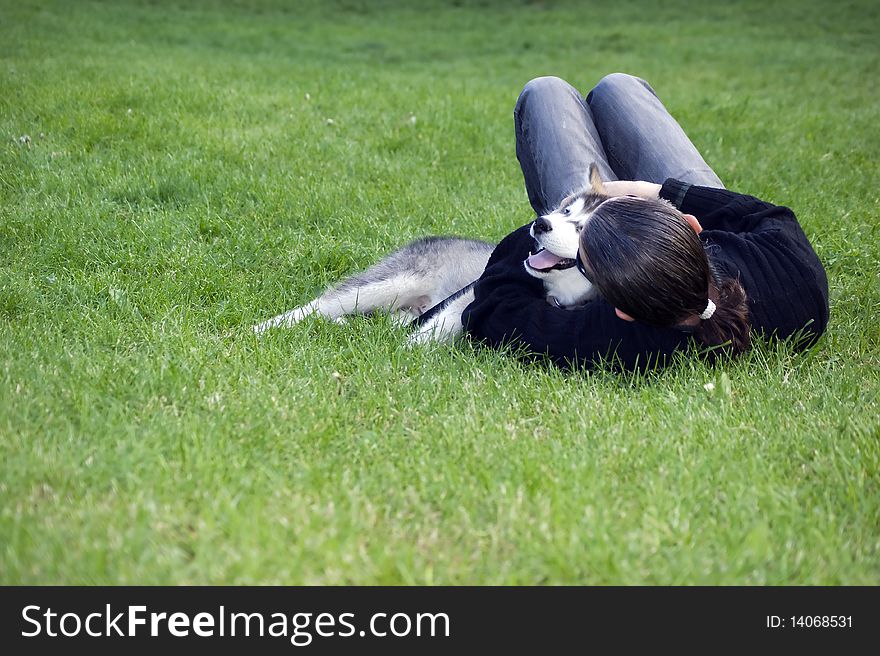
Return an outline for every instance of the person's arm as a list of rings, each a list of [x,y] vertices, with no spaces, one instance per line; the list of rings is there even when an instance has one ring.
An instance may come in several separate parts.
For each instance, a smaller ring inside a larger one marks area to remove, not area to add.
[[[695,215],[705,230],[718,230],[739,233],[752,233],[785,229],[799,228],[796,217],[790,208],[783,206],[778,206],[751,196],[723,189],[694,185],[670,178],[663,185],[659,193],[660,197],[670,201],[684,213]]]
[[[637,196],[649,199],[658,199],[661,189],[661,185],[654,183],[643,181],[627,181],[619,180],[605,182],[602,184],[606,194],[613,197],[626,196]]]
[[[462,322],[471,336],[493,346],[508,344],[526,347],[531,353],[546,354],[557,363],[565,365],[570,362],[589,367],[605,357],[614,356],[625,368],[632,369],[645,366],[670,353],[687,340],[687,334],[671,328],[657,328],[623,320],[617,317],[612,306],[600,298],[589,302],[584,307],[572,310],[561,309],[548,304],[542,282],[526,273],[522,263],[534,242],[528,234],[528,226],[524,226],[507,237],[499,244],[474,288],[475,299],[462,314]]]
[[[677,204],[683,212],[697,215],[704,229],[699,235],[717,254],[716,263],[728,275],[742,280],[748,292],[752,326],[767,334],[785,338],[801,330],[813,337],[804,341],[804,345],[814,342],[827,326],[829,310],[827,277],[823,266],[791,209],[727,190],[696,186],[670,179],[663,185],[661,196]]]
[[[682,212],[696,216],[704,229],[732,232],[754,232],[768,230],[777,230],[782,227],[779,222],[797,223],[794,213],[787,207],[774,205],[754,197],[722,189],[693,185],[670,177],[663,185],[644,181],[611,181],[604,183],[605,191],[611,196],[631,195],[651,199],[662,198],[672,203]]]

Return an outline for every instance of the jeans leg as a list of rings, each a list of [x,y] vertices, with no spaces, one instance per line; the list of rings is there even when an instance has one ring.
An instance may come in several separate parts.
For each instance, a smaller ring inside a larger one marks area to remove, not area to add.
[[[621,73],[606,75],[587,96],[587,103],[592,111],[595,123],[610,164],[619,178],[627,180],[642,180],[661,184],[670,177],[698,185],[723,188],[722,182],[703,158],[677,122],[669,113],[648,83],[642,79]]]
[[[521,166],[530,203],[538,215],[546,214],[556,208],[565,197],[587,186],[590,163],[596,162],[603,180],[617,180],[610,166],[595,126],[590,109],[579,92],[566,82],[557,77],[541,77],[528,82],[520,94],[514,112],[516,139],[516,154]]]

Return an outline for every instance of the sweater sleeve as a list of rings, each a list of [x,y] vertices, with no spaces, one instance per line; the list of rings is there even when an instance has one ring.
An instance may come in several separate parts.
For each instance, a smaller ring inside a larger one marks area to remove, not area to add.
[[[787,207],[774,205],[751,196],[722,189],[694,185],[670,178],[661,186],[660,197],[670,201],[683,212],[695,215],[704,229],[738,233],[791,228],[798,225],[793,212]]]
[[[462,321],[470,335],[492,346],[506,344],[526,348],[530,353],[545,354],[558,364],[590,367],[605,359],[612,360],[627,369],[646,368],[666,359],[677,348],[686,343],[688,334],[672,328],[659,328],[622,320],[617,317],[613,307],[603,300],[595,299],[581,308],[567,310],[552,306],[546,300],[542,282],[526,273],[523,263],[533,243],[526,225],[507,237],[499,244],[474,288],[474,300],[463,313]]]

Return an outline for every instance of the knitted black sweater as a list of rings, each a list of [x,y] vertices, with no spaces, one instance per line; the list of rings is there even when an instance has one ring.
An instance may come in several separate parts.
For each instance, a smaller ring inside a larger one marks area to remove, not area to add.
[[[721,276],[738,278],[747,293],[751,328],[769,338],[786,338],[799,334],[798,348],[812,345],[826,329],[829,315],[827,275],[791,209],[725,190],[690,185],[671,178],[661,188],[660,196],[674,203],[682,211],[697,216],[704,229],[700,235],[712,263]],[[534,245],[526,225],[512,233],[497,246],[474,289],[475,299],[466,309],[461,319],[470,335],[491,345],[506,343],[525,346],[532,353],[546,354],[558,364],[591,367],[603,358],[611,358],[626,369],[665,365],[673,352],[689,345],[691,334],[675,328],[662,328],[618,319],[612,306],[600,298],[581,308],[567,311],[547,304],[541,281],[527,274],[522,263]]]

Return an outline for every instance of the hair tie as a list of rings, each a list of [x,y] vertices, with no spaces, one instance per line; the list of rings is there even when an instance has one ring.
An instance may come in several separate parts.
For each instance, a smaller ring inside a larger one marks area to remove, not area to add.
[[[701,320],[707,320],[712,317],[716,309],[716,305],[711,299],[707,299],[707,304],[705,309],[700,315]]]

